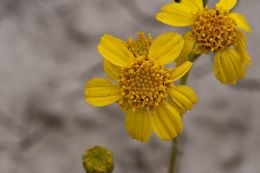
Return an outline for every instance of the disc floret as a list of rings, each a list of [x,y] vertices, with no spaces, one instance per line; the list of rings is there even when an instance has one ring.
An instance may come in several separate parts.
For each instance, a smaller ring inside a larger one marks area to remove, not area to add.
[[[229,12],[229,11],[225,9],[219,8],[210,9],[204,8],[203,10],[199,10],[194,16],[192,28],[192,32],[195,38],[197,44],[199,48],[202,48],[205,53],[209,53],[210,51],[215,52],[217,52],[221,50],[234,44],[235,44],[237,36],[238,31],[238,27],[237,24],[234,19],[230,17]]]
[[[161,65],[157,64],[150,60],[142,56],[134,59],[128,67],[123,68],[123,73],[120,77],[118,81],[121,91],[122,98],[119,102],[119,104],[124,104],[126,103],[131,105],[134,110],[140,108],[149,108],[152,112],[156,106],[157,107],[160,103],[166,103],[168,94],[167,93],[167,89],[172,87],[173,85],[169,79],[172,68],[166,69]]]
[[[144,56],[147,57],[148,55],[149,50],[152,43],[152,38],[150,34],[149,33],[148,38],[147,40],[144,33],[138,33],[139,39],[138,39],[134,41],[130,36],[129,39],[126,43],[127,48],[133,53],[134,57]]]

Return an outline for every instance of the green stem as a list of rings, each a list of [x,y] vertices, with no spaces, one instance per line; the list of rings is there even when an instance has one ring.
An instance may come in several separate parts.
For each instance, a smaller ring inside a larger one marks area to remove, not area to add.
[[[178,146],[178,142],[180,137],[177,136],[177,137],[173,139],[173,142],[171,150],[171,155],[170,162],[169,173],[175,173],[176,164],[177,156],[177,155],[179,151]],[[190,62],[195,62],[201,55],[202,54],[197,54],[191,53],[188,58]],[[181,85],[186,85],[189,73],[188,71],[181,79]]]
[[[182,85],[186,85],[188,77],[189,72],[187,72],[181,79],[180,84]]]
[[[189,56],[188,60],[191,62],[195,62],[201,55],[202,54],[197,54],[191,53]]]
[[[188,58],[190,62],[194,62],[202,55],[200,54],[196,54],[192,53],[188,56],[190,57]],[[187,72],[181,79],[180,85],[181,84],[182,85],[186,85],[189,74],[189,72]]]
[[[205,7],[207,4],[208,0],[203,0],[203,6]]]
[[[178,146],[178,142],[180,137],[177,136],[177,137],[173,139],[173,142],[171,150],[171,155],[170,162],[169,173],[175,173],[176,164],[177,156],[177,155],[179,151]],[[201,55],[202,54],[197,54],[191,53],[189,56],[188,60],[191,62],[195,62]],[[181,79],[181,85],[186,85],[189,73],[188,71]],[[205,7],[207,4],[208,0],[203,0],[203,6]]]
[[[176,162],[178,151],[178,143],[179,137],[177,137],[173,139],[173,142],[171,150],[171,155],[170,162],[171,164],[170,163],[169,173],[173,173],[175,172]]]

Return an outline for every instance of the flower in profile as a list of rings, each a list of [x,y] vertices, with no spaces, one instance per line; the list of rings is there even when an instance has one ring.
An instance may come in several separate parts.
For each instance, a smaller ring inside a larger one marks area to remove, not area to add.
[[[174,26],[192,26],[192,31],[188,31],[194,40],[196,46],[192,51],[197,54],[213,52],[215,53],[213,68],[217,79],[224,84],[234,84],[245,77],[245,64],[250,67],[251,61],[246,50],[246,38],[242,31],[238,30],[239,28],[249,33],[253,32],[244,18],[244,16],[234,12],[228,12],[236,5],[236,0],[221,0],[216,4],[216,8],[212,9],[208,9],[208,7],[203,7],[203,3],[202,0],[183,0],[179,3],[174,3],[166,5],[161,8],[161,12],[157,14],[156,18],[163,23]],[[229,46],[234,46],[234,50]]]
[[[114,163],[112,153],[107,149],[103,147],[98,146],[94,146],[94,147],[87,149],[82,158],[84,169],[85,167],[86,173],[112,173],[114,167]]]
[[[110,79],[117,81],[117,84],[103,78],[96,78],[87,82],[85,91],[86,101],[90,104],[96,106],[105,106],[117,102],[120,106],[121,110],[126,113],[125,122],[126,129],[128,133],[132,138],[143,142],[147,142],[152,134],[152,128],[158,137],[164,140],[169,140],[181,133],[183,128],[182,121],[180,114],[185,113],[187,109],[192,109],[193,104],[197,103],[197,97],[193,90],[187,86],[183,85],[174,85],[173,82],[179,79],[187,73],[193,64],[187,61],[175,69],[169,68],[165,68],[164,65],[173,62],[180,54],[183,48],[184,42],[183,37],[175,33],[168,33],[160,35],[153,42],[151,34],[147,40],[144,33],[138,33],[140,39],[134,40],[130,37],[127,42],[106,34],[102,37],[98,49],[100,53],[104,58],[104,70]]]

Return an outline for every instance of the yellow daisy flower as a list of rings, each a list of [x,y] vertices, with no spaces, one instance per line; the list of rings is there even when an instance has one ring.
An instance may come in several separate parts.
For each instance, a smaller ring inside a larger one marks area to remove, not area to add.
[[[166,69],[164,65],[173,62],[180,54],[183,48],[184,42],[183,37],[175,33],[168,33],[160,35],[153,41],[151,36],[146,40],[144,33],[138,33],[139,39],[135,41],[130,37],[127,42],[106,34],[102,37],[98,49],[100,53],[104,58],[104,70],[110,79],[117,81],[117,84],[103,78],[96,78],[87,82],[85,91],[86,101],[90,104],[96,106],[105,106],[117,102],[120,106],[121,110],[126,113],[125,122],[126,129],[128,133],[132,138],[143,142],[147,142],[152,134],[152,129],[162,140],[169,140],[181,133],[183,128],[182,121],[180,114],[185,113],[187,109],[192,110],[193,104],[197,103],[197,97],[193,90],[187,86],[183,85],[179,85],[175,86],[172,82],[178,80],[188,72],[193,63],[187,61],[175,69],[170,68]]]
[[[216,4],[216,8],[212,9],[204,8],[202,0],[183,0],[179,3],[174,3],[166,5],[161,8],[161,12],[157,14],[156,18],[163,23],[174,26],[192,26],[192,32],[190,31],[185,34],[192,35],[194,42],[189,43],[192,44],[194,43],[198,46],[192,50],[197,54],[213,52],[215,53],[215,55],[213,67],[216,78],[224,84],[234,84],[245,77],[245,64],[250,67],[251,61],[246,50],[246,38],[242,31],[238,30],[239,28],[249,33],[253,32],[244,18],[244,16],[234,12],[228,12],[236,5],[236,0],[221,0]],[[229,48],[233,45],[235,49]]]

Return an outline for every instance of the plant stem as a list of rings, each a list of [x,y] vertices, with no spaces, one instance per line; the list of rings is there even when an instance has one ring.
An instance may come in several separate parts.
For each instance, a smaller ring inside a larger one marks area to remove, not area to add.
[[[188,59],[189,59],[190,62],[195,62],[201,55],[202,54],[197,54],[191,53]],[[189,73],[188,71],[181,79],[180,85],[181,84],[182,85],[186,85]]]
[[[188,60],[191,62],[195,62],[201,55],[202,54],[197,54],[191,53],[189,56]]]
[[[179,138],[181,138],[177,136],[177,137],[173,139],[173,142],[171,150],[171,155],[170,162],[169,173],[175,173],[176,164],[177,156],[179,151],[178,146]],[[195,62],[201,55],[202,54],[197,54],[191,53],[188,58],[190,62]],[[189,73],[188,71],[181,79],[181,80],[180,84],[182,85],[186,85]]]
[[[173,142],[171,150],[171,155],[170,162],[171,164],[170,163],[169,173],[173,173],[175,172],[176,162],[178,151],[178,143],[179,137],[177,137],[173,139]]]
[[[173,139],[173,142],[171,150],[171,155],[170,162],[169,173],[175,173],[176,163],[177,157],[178,151],[179,153],[178,144],[179,138],[177,135],[177,137]],[[189,56],[188,60],[191,62],[195,62],[201,55],[202,54],[197,54],[191,53]],[[186,85],[189,73],[188,71],[181,79],[181,85]],[[208,0],[202,0],[203,2],[203,6],[206,7]]]
[[[203,0],[203,6],[205,7],[207,5],[207,1],[209,0]]]
[[[180,84],[182,85],[186,85],[189,73],[188,71],[181,79]]]

